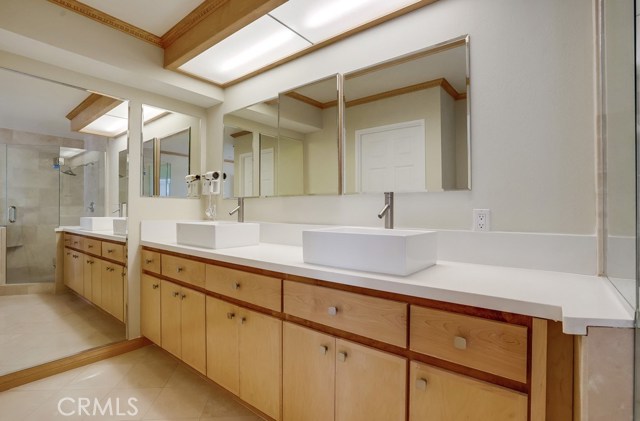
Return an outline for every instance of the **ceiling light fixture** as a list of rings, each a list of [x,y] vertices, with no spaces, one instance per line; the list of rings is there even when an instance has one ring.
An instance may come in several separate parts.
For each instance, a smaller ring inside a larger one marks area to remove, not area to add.
[[[357,10],[366,4],[370,2],[370,0],[352,0],[348,1],[340,0],[336,0],[329,2],[313,2],[320,5],[320,7],[314,10],[310,10],[305,19],[305,25],[310,28],[317,28],[341,19],[345,16]]]
[[[293,32],[284,28],[272,34],[255,44],[251,46],[235,56],[231,57],[219,66],[222,72],[228,72],[259,58],[280,47],[292,39],[296,36]]]

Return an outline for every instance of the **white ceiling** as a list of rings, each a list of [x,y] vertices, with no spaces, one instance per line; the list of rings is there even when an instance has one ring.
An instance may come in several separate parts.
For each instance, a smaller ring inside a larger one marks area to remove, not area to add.
[[[80,0],[85,4],[156,35],[161,36],[164,34],[193,10],[201,4],[204,0],[172,0],[168,1],[148,0]]]

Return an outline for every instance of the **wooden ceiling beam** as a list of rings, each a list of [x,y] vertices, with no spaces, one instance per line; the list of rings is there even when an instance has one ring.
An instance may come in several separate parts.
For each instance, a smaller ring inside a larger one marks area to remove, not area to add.
[[[113,98],[94,93],[93,93],[70,112],[67,114],[66,118],[70,120],[71,130],[74,131],[79,131],[123,102],[123,101]]]
[[[252,22],[263,16],[280,5],[284,4],[288,0],[215,0],[210,6],[209,11],[186,31],[176,37],[171,37],[170,44],[165,46],[164,61],[164,68],[175,70],[185,63]]]

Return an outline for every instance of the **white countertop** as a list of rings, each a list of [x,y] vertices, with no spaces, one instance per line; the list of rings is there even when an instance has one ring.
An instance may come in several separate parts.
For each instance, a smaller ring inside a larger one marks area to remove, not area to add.
[[[563,332],[570,334],[585,335],[589,326],[633,328],[634,311],[606,278],[560,272],[444,261],[438,261],[436,265],[406,277],[354,271],[303,263],[302,247],[287,245],[264,243],[254,246],[215,250],[178,245],[176,242],[146,241],[140,242],[144,246],[240,265],[354,286],[460,304],[520,314],[563,322]],[[69,231],[94,235],[77,231]]]
[[[70,232],[68,233],[83,235],[117,242],[126,243],[127,239],[127,236],[118,235],[114,234],[112,230],[96,231],[91,231],[80,228],[80,226],[65,226],[56,228],[55,232]]]

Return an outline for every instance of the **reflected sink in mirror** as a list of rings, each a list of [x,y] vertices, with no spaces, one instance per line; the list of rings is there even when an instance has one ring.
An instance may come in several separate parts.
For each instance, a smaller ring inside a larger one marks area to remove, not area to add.
[[[260,231],[259,223],[241,223],[230,221],[194,221],[192,222],[179,222],[176,224],[177,234],[177,243],[181,245],[185,245],[205,248],[218,249],[256,245],[259,243]]]
[[[113,231],[113,217],[80,217],[80,228],[84,230],[91,231]]]
[[[112,225],[114,235],[126,236],[127,234],[127,218],[125,217],[115,217],[117,218],[113,218]]]
[[[303,262],[341,268],[395,275],[406,276],[435,264],[437,259],[437,233],[433,231],[393,230],[378,228],[350,227],[337,227],[303,231]]]

